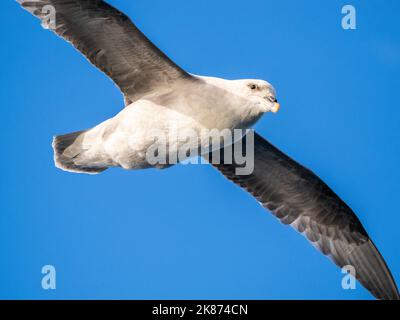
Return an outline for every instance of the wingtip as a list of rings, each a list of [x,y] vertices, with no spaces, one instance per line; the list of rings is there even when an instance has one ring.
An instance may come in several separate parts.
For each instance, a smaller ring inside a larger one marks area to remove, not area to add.
[[[372,240],[369,240],[366,244],[362,250],[366,256],[363,258],[369,258],[368,261],[371,265],[370,264],[371,271],[369,283],[364,286],[374,295],[376,299],[381,300],[400,300],[400,295],[398,287],[394,278],[390,270],[383,257]]]

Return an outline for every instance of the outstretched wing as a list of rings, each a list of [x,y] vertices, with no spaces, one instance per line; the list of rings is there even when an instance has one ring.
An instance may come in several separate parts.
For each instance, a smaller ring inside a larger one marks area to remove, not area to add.
[[[189,74],[182,70],[154,45],[145,36],[131,21],[128,17],[102,0],[17,0],[23,7],[41,20],[44,26],[51,29],[62,38],[69,42],[84,55],[88,58],[88,60],[111,78],[124,94],[127,104],[152,91],[171,84],[178,79],[191,78]]]
[[[223,175],[248,191],[267,209],[271,211],[283,223],[289,225],[307,237],[310,242],[324,254],[329,256],[340,268],[349,265],[355,267],[356,277],[377,299],[400,299],[399,293],[394,280],[384,260],[354,213],[325,183],[312,172],[297,163],[273,146],[259,135],[255,133],[254,142],[255,146],[254,155],[254,170],[252,174],[245,176],[236,175],[236,168],[241,167],[237,164],[226,164],[214,165]],[[242,139],[242,148],[245,149],[246,145]]]

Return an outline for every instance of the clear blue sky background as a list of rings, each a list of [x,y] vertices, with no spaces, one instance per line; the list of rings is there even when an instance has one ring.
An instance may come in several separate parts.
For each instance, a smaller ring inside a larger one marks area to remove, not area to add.
[[[123,104],[120,94],[114,85],[65,42],[40,27],[40,23],[11,0],[0,2],[1,70],[0,76],[1,118],[0,251],[0,298],[115,298],[318,299],[371,299],[370,295],[359,284],[356,291],[342,291],[340,271],[291,228],[283,226],[248,195],[208,166],[179,166],[163,171],[131,172],[115,169],[98,176],[74,175],[54,168],[51,144],[52,136],[90,127],[116,114]],[[400,255],[399,246],[400,116],[400,2],[396,0],[349,1],[357,8],[358,28],[355,32],[341,29],[341,9],[348,1],[254,0],[250,2],[231,0],[132,1],[114,0],[110,2],[126,12],[154,42],[181,66],[192,73],[230,78],[261,78],[270,81],[277,89],[282,108],[278,115],[267,114],[257,126],[259,132],[290,155],[316,172],[355,210],[386,259],[396,279],[400,281]],[[57,291],[41,290],[41,267],[48,263],[57,268]]]

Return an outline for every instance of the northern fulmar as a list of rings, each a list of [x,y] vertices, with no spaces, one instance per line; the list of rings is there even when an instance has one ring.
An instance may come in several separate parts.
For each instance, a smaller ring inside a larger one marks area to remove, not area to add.
[[[189,129],[200,137],[189,148],[207,147],[209,140],[201,135],[204,129],[231,130],[245,130],[243,134],[229,146],[239,147],[249,135],[249,130],[267,111],[277,112],[279,108],[275,90],[268,82],[260,80],[229,80],[213,77],[196,76],[185,71],[172,61],[151,42],[131,21],[127,16],[104,1],[98,0],[16,0],[26,9],[41,20],[43,26],[68,41],[94,65],[111,78],[124,95],[125,108],[114,117],[90,129],[54,137],[53,143],[55,163],[58,168],[71,172],[97,174],[111,167],[121,167],[125,169],[140,169],[152,167],[166,168],[172,164],[151,164],[147,158],[147,151],[154,143],[153,130],[167,134],[174,130],[184,130]],[[340,267],[352,266],[359,282],[378,299],[399,299],[399,293],[389,268],[352,209],[337,196],[319,177],[284,154],[258,134],[253,132],[254,167],[251,173],[246,175],[238,174],[237,169],[244,165],[235,159],[230,162],[212,163],[223,175],[249,192],[284,224],[289,225],[301,233],[318,249]],[[182,140],[168,145],[169,151],[178,152],[187,142]],[[224,153],[229,144],[224,144],[217,151]]]

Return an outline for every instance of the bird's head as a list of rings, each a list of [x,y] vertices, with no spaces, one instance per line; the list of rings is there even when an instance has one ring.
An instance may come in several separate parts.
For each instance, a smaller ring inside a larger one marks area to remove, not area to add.
[[[275,113],[279,111],[280,107],[276,97],[276,92],[273,86],[269,83],[263,80],[239,80],[241,89],[243,95],[255,102],[255,103],[262,108],[262,112],[266,112],[271,111]]]

